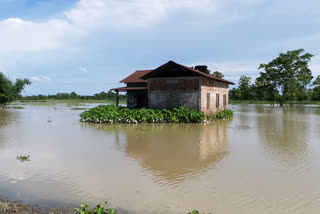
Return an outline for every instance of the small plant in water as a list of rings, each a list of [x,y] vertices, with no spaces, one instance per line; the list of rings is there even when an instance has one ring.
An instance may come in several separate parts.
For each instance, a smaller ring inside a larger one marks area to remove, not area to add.
[[[86,108],[74,107],[75,108],[71,108],[71,110],[86,110]]]
[[[92,209],[94,210],[90,210],[88,205],[86,204],[81,204],[81,209],[77,208],[74,208],[74,209],[76,212],[76,214],[116,214],[116,210],[114,209],[105,208],[99,204],[94,208]],[[107,204],[107,202],[104,203]]]
[[[193,212],[186,213],[189,214],[200,214],[200,212],[196,210],[191,211]],[[212,213],[207,213],[210,214]]]
[[[21,156],[17,156],[16,159],[22,161],[20,162],[30,161],[29,156],[30,158],[30,155],[24,156],[26,155],[19,155]]]

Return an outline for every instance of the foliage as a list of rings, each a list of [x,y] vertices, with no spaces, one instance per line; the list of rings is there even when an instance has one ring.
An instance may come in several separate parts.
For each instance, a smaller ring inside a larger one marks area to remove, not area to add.
[[[19,155],[21,156],[17,156],[16,159],[22,161],[20,162],[30,161],[29,157],[30,159],[30,155],[24,156],[26,155]]]
[[[289,100],[297,100],[299,96],[299,92],[303,94],[303,92],[311,81],[313,77],[311,71],[308,66],[308,64],[313,56],[312,54],[308,53],[303,54],[305,50],[301,49],[290,51],[286,53],[280,53],[280,55],[269,63],[260,65],[259,68],[264,70],[264,72],[261,72],[259,79],[261,82],[263,87],[270,91],[274,92],[278,91],[280,92],[278,98],[281,104],[282,104]],[[271,95],[271,99],[275,100],[277,98]]]
[[[81,204],[81,209],[77,208],[74,208],[74,209],[76,212],[76,214],[116,214],[116,210],[114,209],[110,209],[102,207],[101,204],[97,205],[93,210],[90,210],[88,205],[84,204]],[[107,204],[107,202],[104,203]]]
[[[225,119],[232,118],[233,116],[233,111],[231,110],[222,110],[224,111],[220,111],[218,114],[214,115],[210,115],[207,117],[208,121],[211,121],[217,119]]]
[[[200,214],[200,212],[196,210],[191,211],[193,212],[186,213],[189,214]],[[209,212],[209,214],[210,214],[210,213]]]
[[[71,108],[71,110],[86,110],[86,108],[74,107],[75,108]]]
[[[37,95],[22,97],[21,100],[24,101],[37,101],[56,100],[115,100],[116,98],[116,93],[115,93],[110,90],[108,93],[107,93],[103,91],[99,93],[97,93],[91,96],[87,96],[79,95],[75,92],[67,93],[58,93],[55,95]],[[126,95],[120,94],[119,95],[119,100],[126,100]]]
[[[21,92],[24,88],[26,85],[30,85],[32,83],[27,79],[17,79],[15,83],[14,83],[7,78],[4,74],[0,72],[0,105],[6,105],[6,103],[16,100],[16,99],[21,97]]]
[[[317,77],[315,80],[312,85],[315,86],[320,86],[320,75],[318,76]]]
[[[80,116],[82,122],[105,123],[117,123],[115,122],[124,123],[163,123],[167,122],[178,123],[198,123],[202,122],[205,118],[204,112],[198,112],[184,107],[174,108],[170,110],[166,109],[150,109],[146,108],[134,109],[130,109],[125,107],[113,105],[101,105],[84,112]]]
[[[13,109],[23,109],[25,108],[20,106],[17,106],[13,107]]]
[[[224,76],[221,72],[217,71],[215,71],[211,74],[214,76],[221,78],[225,77]]]
[[[313,77],[308,65],[313,55],[304,52],[303,48],[298,50],[290,51],[281,54],[276,58],[267,64],[261,64],[259,69],[264,69],[252,85],[250,77],[242,76],[239,80],[237,88],[231,89],[229,93],[230,101],[232,103],[238,102],[243,103],[243,101],[250,101],[254,103],[253,101],[267,101],[272,104],[279,103],[282,105],[285,103],[307,103],[311,101],[320,101],[320,75],[311,83]]]

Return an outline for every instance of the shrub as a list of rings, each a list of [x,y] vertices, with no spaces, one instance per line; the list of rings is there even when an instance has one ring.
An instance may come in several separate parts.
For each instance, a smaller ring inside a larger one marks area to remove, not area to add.
[[[214,115],[209,115],[207,118],[208,121],[211,121],[217,119],[225,119],[232,118],[233,116],[233,111],[231,110],[222,110],[224,111],[220,111],[218,114]]]

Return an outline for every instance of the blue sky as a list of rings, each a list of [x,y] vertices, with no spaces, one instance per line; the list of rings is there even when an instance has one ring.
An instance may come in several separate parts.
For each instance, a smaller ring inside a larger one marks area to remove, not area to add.
[[[241,75],[250,76],[254,79],[260,73],[257,69],[260,63],[265,63],[276,57],[281,52],[301,48],[315,55],[310,66],[315,77],[320,74],[320,2],[316,0],[194,0],[42,0],[0,0],[0,71],[6,74],[10,79],[21,78],[30,78],[33,84],[25,89],[24,94],[54,94],[58,92],[75,92],[79,94],[92,94],[123,85],[118,82],[136,69],[152,69],[170,60],[186,65],[207,64],[209,69],[223,71],[226,79],[236,82]]]

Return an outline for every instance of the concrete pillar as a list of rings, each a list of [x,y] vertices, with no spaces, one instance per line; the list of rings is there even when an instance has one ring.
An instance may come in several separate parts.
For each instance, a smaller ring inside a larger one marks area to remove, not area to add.
[[[119,106],[119,92],[120,91],[116,90],[116,106]]]

